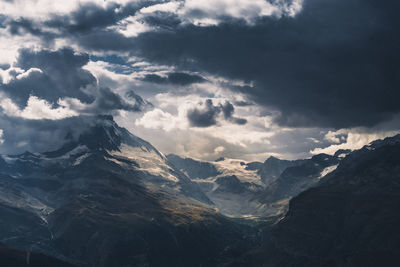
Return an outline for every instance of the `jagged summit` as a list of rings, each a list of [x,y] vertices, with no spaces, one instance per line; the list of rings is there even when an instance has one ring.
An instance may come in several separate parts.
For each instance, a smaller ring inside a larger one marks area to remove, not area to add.
[[[280,161],[280,159],[276,157],[272,156],[270,156],[266,161],[266,162],[271,161]]]
[[[126,129],[120,126],[116,123],[111,115],[98,115],[98,116],[90,118],[83,129],[72,129],[67,134],[65,138],[65,142],[60,149],[54,151],[42,153],[47,156],[52,157],[58,157],[80,146],[84,146],[93,151],[120,151],[120,149],[123,144],[134,147],[140,147],[144,150],[149,152],[152,151],[157,153],[161,157],[162,157],[161,153],[148,142],[132,134]]]

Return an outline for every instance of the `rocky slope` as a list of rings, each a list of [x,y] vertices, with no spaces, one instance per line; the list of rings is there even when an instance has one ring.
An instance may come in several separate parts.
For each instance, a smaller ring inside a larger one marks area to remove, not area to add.
[[[266,187],[266,189],[258,196],[262,202],[273,202],[290,199],[309,188],[317,184],[328,174],[336,169],[342,159],[336,155],[319,154],[312,157],[313,158],[297,161],[297,165],[286,168],[279,176],[276,180]]]
[[[276,181],[279,177],[287,168],[297,166],[303,163],[303,160],[296,160],[292,161],[279,159],[275,157],[271,156],[264,163],[258,162],[251,162],[245,165],[247,170],[256,170],[258,175],[260,175],[261,181],[267,186]]]
[[[317,186],[306,191],[291,200],[289,211],[273,230],[270,238],[262,246],[251,253],[241,262],[232,266],[397,266],[400,261],[400,232],[398,228],[400,221],[399,209],[400,205],[400,135],[394,137],[381,140],[352,153],[343,160],[335,171],[328,175],[323,182]]]

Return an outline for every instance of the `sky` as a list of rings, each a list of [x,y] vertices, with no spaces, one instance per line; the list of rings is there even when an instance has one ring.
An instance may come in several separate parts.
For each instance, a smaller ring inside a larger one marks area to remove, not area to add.
[[[399,1],[357,0],[159,0],[72,0],[66,1],[36,0],[1,0],[0,6],[0,153],[44,152],[60,147],[68,131],[82,129],[91,117],[102,114],[112,115],[117,123],[150,142],[165,154],[173,153],[183,156],[206,160],[212,160],[223,157],[262,161],[271,156],[288,159],[306,158],[319,153],[331,154],[340,149],[357,149],[374,140],[400,133],[400,33]]]

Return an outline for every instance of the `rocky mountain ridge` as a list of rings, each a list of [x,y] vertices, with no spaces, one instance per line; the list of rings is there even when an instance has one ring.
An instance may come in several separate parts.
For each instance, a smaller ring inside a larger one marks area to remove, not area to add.
[[[400,205],[399,181],[400,136],[377,141],[357,151],[339,151],[333,155],[320,154],[308,159],[293,161],[270,158],[263,162],[252,162],[223,158],[213,162],[203,162],[171,155],[165,156],[150,144],[120,127],[108,116],[99,116],[78,133],[67,133],[63,147],[50,152],[0,156],[0,242],[10,247],[41,254],[76,266],[350,266],[378,266],[379,262],[391,267],[397,261],[400,250],[397,209]]]

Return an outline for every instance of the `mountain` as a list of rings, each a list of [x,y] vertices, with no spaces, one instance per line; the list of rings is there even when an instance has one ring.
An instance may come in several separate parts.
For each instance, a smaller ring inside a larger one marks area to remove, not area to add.
[[[276,214],[277,210],[273,205],[267,205],[254,198],[255,194],[264,190],[264,185],[256,170],[250,170],[244,161],[225,158],[221,158],[213,162],[201,161],[188,158],[182,158],[176,155],[168,155],[167,158],[172,160],[173,164],[178,167],[183,172],[187,174],[192,181],[197,183],[219,212],[229,217],[242,218],[268,217]],[[200,169],[204,166],[204,170]]]
[[[176,155],[168,155],[167,158],[172,159],[172,163],[189,176],[192,181],[198,183],[203,191],[207,196],[215,205],[220,212],[228,216],[235,217],[250,217],[255,218],[278,217],[286,211],[290,199],[305,190],[317,184],[325,175],[334,170],[342,159],[349,151],[342,150],[332,156],[324,154],[316,155],[309,159],[296,160],[292,161],[279,159],[275,157],[268,158],[264,163],[258,162],[252,162],[248,163],[238,160],[223,158],[213,162],[200,161],[188,158],[182,158]]]
[[[199,161],[172,155],[166,157],[150,144],[120,127],[108,116],[99,116],[88,120],[87,127],[69,132],[60,148],[54,151],[0,156],[0,242],[7,247],[0,247],[0,266],[11,266],[10,261],[22,267],[30,254],[31,266],[39,259],[39,266],[129,266],[355,266],[396,266],[400,259],[400,239],[398,210],[400,203],[400,136],[376,141],[358,151],[339,151],[333,155],[320,154],[308,159],[291,161],[269,158],[263,163],[224,158],[211,162]]]
[[[286,168],[273,183],[270,184],[259,196],[262,202],[273,202],[290,199],[309,188],[319,183],[324,176],[335,170],[342,158],[337,155],[343,155],[343,153],[336,155],[318,154],[309,159],[297,161],[296,165]]]
[[[307,190],[291,200],[289,210],[285,217],[272,229],[270,238],[264,242],[262,246],[254,250],[234,266],[397,266],[400,261],[400,232],[398,227],[400,223],[399,209],[400,205],[400,135],[380,140],[351,153],[341,161],[336,170],[326,176],[324,180],[316,186]]]
[[[196,179],[205,179],[207,178],[216,176],[221,174],[214,165],[208,162],[194,160],[190,158],[182,158],[177,155],[172,154],[168,154],[170,155],[167,155],[168,160],[176,167],[190,177]]]
[[[212,206],[212,202],[203,192],[198,184],[192,181],[149,143],[133,135],[116,124],[110,116],[99,116],[78,133],[72,132],[67,134],[64,144],[59,150],[42,153],[32,153],[28,152],[18,155],[1,155],[0,160],[0,232],[0,241],[8,246],[42,253],[81,266],[215,266],[224,260],[224,255],[237,252],[237,247],[249,246],[253,242],[246,237],[251,235],[253,230],[246,226],[235,222],[218,213]]]
[[[286,160],[282,160],[275,157],[271,156],[264,163],[256,162],[251,162],[245,165],[247,170],[256,170],[258,175],[260,175],[262,182],[267,186],[276,181],[281,174],[288,168],[302,164],[303,160],[296,160],[292,161]]]

